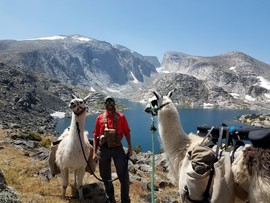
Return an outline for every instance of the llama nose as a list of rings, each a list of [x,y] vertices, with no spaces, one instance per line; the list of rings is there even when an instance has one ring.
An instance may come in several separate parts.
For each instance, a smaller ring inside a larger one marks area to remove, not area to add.
[[[69,106],[70,109],[72,109],[76,107],[76,104],[73,102],[71,102]]]
[[[151,112],[151,108],[149,103],[148,105],[146,105],[144,110],[145,112],[150,114]]]

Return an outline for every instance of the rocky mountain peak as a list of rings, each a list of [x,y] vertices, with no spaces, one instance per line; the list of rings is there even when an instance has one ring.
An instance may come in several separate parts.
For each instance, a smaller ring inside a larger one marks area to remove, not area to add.
[[[171,85],[171,86],[180,87],[178,82],[181,77],[181,86],[188,81],[183,78],[182,74],[190,76],[204,87],[206,91],[201,90],[200,99],[193,97],[199,93],[196,85],[189,88],[189,97],[192,101],[191,103],[196,105],[203,106],[203,103],[211,103],[215,106],[222,106],[225,104],[232,107],[240,106],[250,107],[255,105],[269,107],[270,101],[270,65],[266,64],[240,52],[233,51],[221,55],[209,57],[192,56],[179,52],[167,52],[164,57],[161,67],[157,69],[160,74],[165,74],[167,82],[160,80],[153,86],[158,89],[164,89],[166,86],[166,82]]]
[[[66,84],[107,91],[106,87],[113,85],[117,86],[126,84],[130,82],[139,82],[143,83],[145,77],[150,77],[150,75],[156,73],[155,67],[158,63],[152,64],[150,60],[146,60],[143,56],[131,51],[123,46],[117,45],[113,45],[108,42],[97,40],[77,34],[78,35],[62,36],[64,35],[17,41],[14,40],[10,41],[0,41],[0,57],[2,62],[11,66],[18,66],[41,72]]]

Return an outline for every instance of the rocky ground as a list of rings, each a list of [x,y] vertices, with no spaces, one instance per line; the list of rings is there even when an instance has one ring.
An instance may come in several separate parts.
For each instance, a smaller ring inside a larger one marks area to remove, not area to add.
[[[79,202],[77,198],[75,190],[71,186],[68,190],[66,199],[60,198],[61,190],[61,177],[52,177],[48,165],[50,135],[44,138],[43,135],[37,134],[33,135],[32,131],[27,131],[19,129],[0,129],[0,202],[42,202],[46,203],[57,202]],[[136,154],[134,151],[133,162],[129,161],[129,169],[130,174],[131,190],[130,194],[132,202],[151,202],[151,178],[152,166],[151,168],[152,155],[150,152]],[[180,202],[177,188],[168,177],[168,172],[163,154],[155,155],[155,178],[154,187],[155,198],[156,202]],[[106,202],[105,197],[103,184],[93,176],[87,173],[84,180],[84,187],[83,189],[86,202],[94,203],[101,203]],[[114,183],[117,202],[120,202],[119,183],[117,179]],[[115,179],[117,176],[114,169],[113,176]],[[98,167],[95,173],[99,178]],[[74,177],[70,175],[71,179]]]
[[[267,128],[268,127],[269,129],[270,125],[270,115],[268,114],[254,114],[250,115],[243,115],[238,119],[242,122],[249,125],[261,127]]]

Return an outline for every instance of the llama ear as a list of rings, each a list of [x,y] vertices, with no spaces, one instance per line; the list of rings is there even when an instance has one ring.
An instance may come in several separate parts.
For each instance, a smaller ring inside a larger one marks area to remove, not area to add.
[[[90,95],[86,96],[83,100],[85,104],[86,102],[90,97],[92,95]]]
[[[171,98],[172,94],[174,91],[175,90],[171,90],[168,94],[167,96],[170,98]]]
[[[71,94],[71,98],[73,99],[78,98],[73,94]]]
[[[159,99],[163,97],[155,91],[153,91],[153,93],[156,97],[158,101]]]

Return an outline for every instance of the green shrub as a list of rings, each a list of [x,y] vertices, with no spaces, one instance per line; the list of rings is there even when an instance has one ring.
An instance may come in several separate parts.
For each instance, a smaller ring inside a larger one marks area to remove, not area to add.
[[[43,137],[40,143],[41,143],[41,146],[48,148],[50,147],[52,140],[50,137]]]
[[[134,150],[136,154],[140,153],[142,151],[141,146],[142,145],[137,145],[139,146],[133,147],[133,152]]]
[[[41,135],[38,134],[34,132],[30,132],[28,136],[28,139],[35,141],[41,141],[42,139]]]

